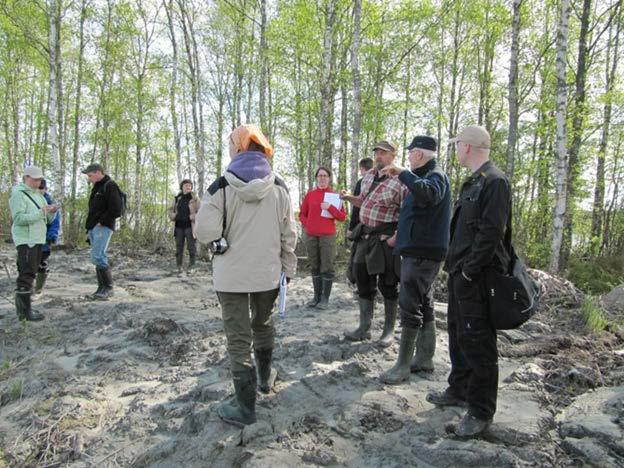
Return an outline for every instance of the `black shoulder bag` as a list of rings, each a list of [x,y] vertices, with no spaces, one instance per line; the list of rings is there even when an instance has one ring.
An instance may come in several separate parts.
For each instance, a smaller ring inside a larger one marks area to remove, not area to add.
[[[504,242],[504,246],[509,256],[509,264],[506,272],[502,273],[492,268],[485,270],[485,285],[487,293],[488,309],[490,321],[493,327],[498,330],[504,330],[517,328],[531,318],[538,309],[540,292],[540,285],[529,276],[526,266],[516,254],[511,241],[512,234],[511,215],[510,210]]]

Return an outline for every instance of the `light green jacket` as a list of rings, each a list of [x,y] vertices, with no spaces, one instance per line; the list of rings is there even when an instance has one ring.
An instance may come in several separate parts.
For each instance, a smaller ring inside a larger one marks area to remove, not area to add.
[[[44,214],[41,208],[47,204],[46,200],[40,192],[34,189],[22,182],[13,187],[9,203],[11,213],[13,221],[12,228],[12,235],[14,243],[17,246],[26,244],[31,247],[37,244],[46,244],[46,237],[47,223],[54,219],[55,213],[48,213],[47,218]],[[26,193],[31,196],[33,200],[29,199]],[[34,200],[39,207],[35,206]]]

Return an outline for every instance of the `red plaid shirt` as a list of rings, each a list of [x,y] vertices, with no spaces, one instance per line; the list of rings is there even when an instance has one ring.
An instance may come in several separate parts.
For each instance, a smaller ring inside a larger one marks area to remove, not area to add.
[[[375,168],[366,173],[362,181],[360,198],[363,200],[360,210],[360,219],[363,224],[369,227],[373,228],[385,223],[389,223],[398,222],[401,204],[407,195],[408,191],[405,185],[401,183],[397,177],[386,177],[379,181],[374,185],[375,178],[378,174],[378,170]]]

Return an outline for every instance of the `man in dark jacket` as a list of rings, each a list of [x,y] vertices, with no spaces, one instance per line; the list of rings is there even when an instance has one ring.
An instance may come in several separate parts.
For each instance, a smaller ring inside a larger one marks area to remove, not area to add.
[[[502,172],[489,160],[490,136],[484,128],[479,126],[467,126],[454,140],[459,163],[473,173],[463,184],[455,206],[451,224],[449,249],[444,268],[449,273],[448,288],[448,325],[451,372],[448,378],[449,387],[444,392],[433,392],[427,395],[427,401],[439,406],[454,405],[467,406],[468,410],[455,429],[456,436],[472,437],[484,431],[489,425],[496,410],[498,371],[497,336],[488,319],[484,280],[484,271],[493,268],[502,270],[509,260],[504,248],[504,237],[507,223],[511,210],[511,195],[509,182]]]
[[[359,163],[359,170],[360,178],[356,183],[353,190],[353,196],[358,197],[361,192],[361,186],[364,175],[370,170],[371,170],[374,164],[373,159],[368,157],[360,160]],[[356,206],[352,206],[350,219],[348,229],[349,232],[353,231],[360,221],[359,214],[360,208]]]
[[[447,251],[450,219],[450,185],[448,177],[439,167],[435,159],[437,143],[434,138],[427,136],[416,136],[407,148],[411,170],[405,170],[393,165],[382,169],[382,174],[396,176],[410,191],[402,205],[396,235],[387,242],[395,244],[394,253],[401,256],[401,287],[399,297],[399,305],[402,329],[398,360],[395,366],[381,375],[381,381],[390,384],[397,384],[409,379],[410,371],[433,372],[433,357],[436,345],[435,321],[432,292],[432,286]],[[416,347],[416,353],[413,364],[412,359]]]
[[[96,273],[98,284],[98,289],[94,294],[94,298],[103,299],[113,295],[113,282],[111,269],[108,262],[107,249],[111,236],[115,229],[116,219],[122,215],[122,199],[121,192],[117,184],[105,173],[103,168],[100,164],[94,163],[85,168],[82,173],[87,175],[88,181],[93,184],[88,204],[89,210],[85,226],[91,246],[91,259],[96,268]]]

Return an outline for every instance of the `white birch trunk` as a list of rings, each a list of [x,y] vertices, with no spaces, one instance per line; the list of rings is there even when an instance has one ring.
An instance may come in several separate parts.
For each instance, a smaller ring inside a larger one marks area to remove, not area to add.
[[[561,0],[560,18],[557,35],[556,74],[557,78],[556,113],[556,197],[553,219],[553,231],[551,247],[551,257],[549,269],[553,273],[558,273],[560,265],[560,252],[563,238],[566,209],[567,161],[566,103],[567,97],[566,72],[566,62],[568,35],[568,27],[570,11],[570,0]]]

